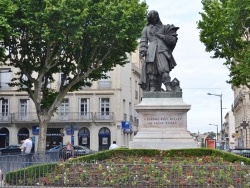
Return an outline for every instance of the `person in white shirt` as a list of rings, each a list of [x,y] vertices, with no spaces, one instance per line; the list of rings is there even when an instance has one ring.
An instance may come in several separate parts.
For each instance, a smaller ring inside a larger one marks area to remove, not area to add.
[[[29,138],[27,138],[24,142],[22,146],[23,148],[23,153],[28,154],[32,153],[31,152],[32,146],[32,140]]]
[[[25,167],[31,165],[31,161],[32,157],[31,150],[33,145],[32,142],[32,138],[27,138],[24,142],[22,146],[23,147],[24,161],[25,164],[24,165]]]
[[[110,145],[109,150],[118,148],[118,144],[117,146],[116,141],[113,141],[113,144]]]
[[[23,145],[25,140],[21,140],[21,144],[22,144],[20,148],[21,150],[22,153],[23,151],[23,147],[24,149]]]

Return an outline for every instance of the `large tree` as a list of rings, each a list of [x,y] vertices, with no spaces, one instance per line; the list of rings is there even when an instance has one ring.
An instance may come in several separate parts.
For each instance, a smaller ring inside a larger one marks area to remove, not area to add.
[[[147,7],[146,3],[139,0],[8,0],[17,7],[16,11],[10,16],[6,17],[8,23],[11,28],[11,33],[7,33],[3,38],[0,46],[5,48],[6,52],[5,64],[17,68],[18,70],[16,78],[12,80],[11,86],[16,86],[21,91],[26,91],[34,103],[39,121],[39,133],[38,152],[45,152],[46,134],[49,121],[65,96],[68,92],[78,90],[81,86],[91,85],[91,82],[99,79],[105,77],[104,73],[110,70],[115,66],[127,63],[126,52],[131,52],[135,50],[137,46],[137,40],[145,23],[145,16],[147,12]],[[48,88],[47,84],[55,81],[53,77],[57,73],[62,73],[64,76],[59,87],[55,89]]]
[[[250,89],[250,0],[202,0],[203,8],[203,12],[201,12],[201,19],[198,23],[198,27],[200,30],[200,41],[204,43],[206,47],[206,51],[214,53],[213,58],[225,58],[225,65],[227,65],[230,71],[230,79],[228,82],[234,86],[247,85]]]
[[[13,14],[16,8],[11,1],[7,0],[1,0],[0,3],[0,40],[1,42],[3,38],[11,29],[8,23],[7,18]],[[5,51],[3,47],[1,45],[0,48],[0,62],[3,57],[4,59],[4,51]]]

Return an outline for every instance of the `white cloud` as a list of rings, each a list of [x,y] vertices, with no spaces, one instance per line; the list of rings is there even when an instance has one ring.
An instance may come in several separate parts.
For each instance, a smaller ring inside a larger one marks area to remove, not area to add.
[[[163,24],[173,24],[181,29],[178,30],[178,42],[174,54],[177,64],[173,71],[170,73],[172,78],[176,77],[178,79],[183,90],[183,98],[186,103],[191,105],[191,109],[188,113],[188,129],[192,132],[199,132],[216,131],[216,127],[208,124],[216,124],[220,125],[221,120],[220,117],[220,97],[207,95],[207,93],[219,94],[223,94],[222,100],[223,106],[223,117],[225,116],[227,112],[231,110],[231,105],[233,102],[233,93],[230,85],[225,82],[230,79],[228,78],[229,72],[227,68],[223,63],[223,59],[213,59],[209,57],[213,55],[205,51],[205,47],[199,40],[199,31],[197,28],[197,22],[200,18],[199,12],[202,12],[202,6],[200,1],[194,0],[146,0],[146,2],[149,6],[148,10],[154,10],[158,11]]]

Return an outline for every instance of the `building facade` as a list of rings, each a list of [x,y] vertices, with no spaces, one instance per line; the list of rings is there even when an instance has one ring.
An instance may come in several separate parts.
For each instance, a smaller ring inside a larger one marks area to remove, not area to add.
[[[75,145],[82,145],[94,150],[104,150],[108,149],[110,144],[115,140],[119,146],[128,147],[129,141],[131,141],[138,128],[138,119],[134,106],[140,102],[141,98],[142,92],[139,86],[140,71],[139,58],[138,52],[128,54],[129,62],[125,65],[115,67],[113,71],[105,73],[110,77],[108,79],[104,79],[94,82],[91,87],[83,87],[80,91],[70,92],[67,94],[56,112],[52,118],[48,126],[46,143],[47,149],[68,141]],[[39,127],[34,105],[32,101],[25,92],[17,92],[15,88],[9,87],[8,84],[13,77],[15,72],[14,68],[4,67],[0,67],[0,148],[13,144],[18,144],[23,139],[28,136],[32,137],[36,147],[38,142]],[[55,75],[56,82],[49,84],[48,87],[57,88],[59,85],[62,74]]]
[[[226,121],[223,124],[224,139],[225,145],[224,143],[224,148],[222,149],[227,150],[235,148],[236,143],[235,140],[234,136],[233,135],[235,132],[235,119],[232,111],[231,111],[226,114],[224,120]]]
[[[249,90],[246,86],[242,86],[240,87],[235,87],[233,88],[234,92],[234,102],[232,106],[232,110],[235,117],[235,131],[233,134],[233,136],[235,140],[235,147],[244,147],[249,148],[250,146],[250,137],[249,133],[250,129],[249,127],[250,113],[250,107],[249,94]]]

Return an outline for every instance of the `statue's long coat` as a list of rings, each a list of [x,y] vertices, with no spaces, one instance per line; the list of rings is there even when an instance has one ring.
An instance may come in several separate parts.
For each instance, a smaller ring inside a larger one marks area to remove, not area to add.
[[[180,28],[173,26],[175,25],[162,25],[158,24],[154,25],[150,24],[148,26],[143,29],[141,38],[140,43],[139,50],[140,54],[145,54],[145,62],[142,66],[141,83],[140,83],[146,91],[148,87],[149,88],[147,79],[147,75],[148,73],[155,74],[160,74],[164,72],[170,72],[176,65],[176,63],[172,54],[172,52],[176,44],[177,40],[177,36],[176,31]],[[154,34],[158,33],[164,35],[164,39],[163,40],[159,38]],[[157,63],[153,66],[147,67],[145,63],[152,63],[152,62],[156,62]]]

